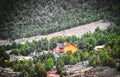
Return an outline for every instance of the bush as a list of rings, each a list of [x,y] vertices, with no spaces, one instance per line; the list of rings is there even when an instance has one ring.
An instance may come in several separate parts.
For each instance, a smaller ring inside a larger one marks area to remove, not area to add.
[[[37,77],[46,77],[46,69],[44,65],[40,62],[37,62],[35,66],[35,70],[37,74]]]
[[[11,48],[17,48],[18,47],[16,42],[14,42],[11,46]]]
[[[112,58],[108,56],[107,56],[102,60],[102,64],[105,66],[110,66],[111,68],[115,67],[116,63],[115,65],[115,60]]]
[[[10,47],[12,46],[8,44],[6,47],[6,51],[7,50],[13,49]]]
[[[19,55],[19,51],[17,49],[13,49],[10,53],[10,54]]]
[[[63,72],[62,71],[64,68],[64,63],[62,59],[63,58],[59,58],[59,60],[57,60],[56,68],[57,70],[57,74],[60,74],[60,77],[63,77]]]
[[[26,49],[24,52],[22,49],[21,54],[21,55],[26,56],[28,56],[30,53],[30,51]]]
[[[35,51],[37,52],[41,52],[42,51],[41,48],[39,48]]]
[[[5,48],[4,47],[0,47],[0,66],[6,67],[9,66],[9,62],[10,56],[5,52]]]
[[[29,77],[29,73],[25,70],[22,70],[21,75],[20,73],[20,77]]]
[[[48,71],[53,68],[54,64],[54,60],[51,58],[49,58],[45,60],[45,66],[47,71]]]
[[[0,63],[1,65],[0,66],[5,67],[9,67],[13,64],[8,60],[1,60],[0,58]]]
[[[71,65],[76,63],[77,62],[77,58],[73,55],[71,51],[69,51],[62,57],[64,62],[66,65],[71,64]]]
[[[96,60],[94,60],[92,65],[94,66],[92,67],[96,67],[97,63],[96,65]]]
[[[42,40],[41,38],[41,42],[40,45],[42,50],[48,50],[48,46],[50,46],[48,44],[49,42],[47,38],[43,38]]]

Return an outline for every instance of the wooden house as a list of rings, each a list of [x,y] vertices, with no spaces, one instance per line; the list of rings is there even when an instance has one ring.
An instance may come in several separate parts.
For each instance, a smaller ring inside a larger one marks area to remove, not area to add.
[[[76,44],[70,43],[64,46],[64,51],[63,49],[64,53],[68,53],[66,52],[70,51],[73,53],[74,53],[80,49],[75,45]]]
[[[62,43],[58,43],[54,50],[55,52],[60,53],[65,53],[69,51],[71,51],[73,53],[79,50],[79,49],[76,45],[72,43],[66,44]]]

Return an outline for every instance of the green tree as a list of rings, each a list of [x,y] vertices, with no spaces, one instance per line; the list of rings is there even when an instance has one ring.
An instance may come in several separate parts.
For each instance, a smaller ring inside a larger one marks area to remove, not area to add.
[[[13,49],[10,53],[10,54],[19,55],[19,51],[17,49]]]
[[[44,65],[40,62],[37,62],[36,66],[35,64],[35,68],[37,75],[37,77],[46,77],[46,69]]]
[[[88,51],[84,51],[83,54],[83,60],[87,60],[89,56],[89,55]]]
[[[63,60],[66,65],[69,64],[75,64],[77,61],[77,59],[74,55],[74,53],[73,55],[71,51],[69,51],[63,56]]]
[[[17,63],[13,64],[13,67],[14,71],[19,72],[23,70],[23,65],[20,63]]]
[[[6,50],[8,50],[12,49],[11,45],[8,44],[6,47]]]
[[[57,40],[54,36],[51,40],[50,38],[50,49],[53,50],[55,48],[58,41]]]
[[[63,58],[59,58],[57,61],[56,67],[58,75],[59,73],[60,75],[60,77],[64,77],[63,76],[62,70],[64,69],[64,63],[62,59]]]
[[[45,60],[45,66],[47,71],[48,71],[53,68],[54,64],[54,60],[51,58],[49,58]]]
[[[11,47],[13,48],[17,48],[18,46],[16,42],[13,42]]]
[[[69,55],[70,60],[70,64],[74,64],[78,61],[77,60],[73,55]]]
[[[62,37],[56,37],[58,43],[64,43],[65,39]]]
[[[69,43],[73,43],[77,45],[78,47],[79,42],[79,38],[77,36],[73,35],[74,36],[70,36],[66,37],[66,41]]]
[[[106,66],[115,67],[116,65],[115,64],[115,60],[112,58],[108,56],[107,56],[105,57],[104,57],[102,61],[102,65]]]
[[[28,72],[30,76],[31,77],[37,77],[36,74],[34,67],[29,67],[29,71]]]
[[[42,52],[41,48],[39,48],[35,51],[38,52]]]
[[[79,50],[78,52],[76,52],[73,54],[74,56],[77,60],[77,61],[81,61],[81,57],[80,52]]]
[[[88,48],[86,49],[91,50],[95,47],[93,46],[96,46],[96,42],[97,44],[96,39],[92,33],[89,33],[82,35],[81,40],[83,42],[79,42],[83,44],[82,48],[84,49]]]
[[[26,56],[30,54],[29,48],[22,48],[20,51],[21,55]]]
[[[28,72],[26,70],[22,70],[21,75],[20,73],[20,77],[30,77]]]
[[[49,44],[48,46],[49,42],[47,39],[48,38],[43,38],[42,40],[41,38],[41,44],[40,45],[42,50],[48,50],[48,49]]]
[[[97,25],[97,29],[96,27],[95,32],[100,32],[101,31],[99,27]]]
[[[3,46],[1,47],[0,48],[0,66],[6,67],[9,66],[9,62],[10,56],[5,52],[5,48]]]

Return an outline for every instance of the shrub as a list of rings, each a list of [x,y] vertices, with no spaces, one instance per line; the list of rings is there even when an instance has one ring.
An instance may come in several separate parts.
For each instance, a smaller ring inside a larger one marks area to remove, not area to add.
[[[37,52],[41,52],[42,51],[41,48],[39,48],[35,51]]]
[[[54,64],[54,60],[51,58],[49,58],[45,60],[45,66],[47,71],[48,71],[53,68]]]
[[[1,65],[0,66],[5,67],[9,67],[13,64],[8,60],[1,60],[0,58],[0,63]]]
[[[8,44],[6,47],[6,50],[10,50],[11,49],[11,45]]]
[[[62,59],[63,58],[59,58],[59,60],[57,60],[56,69],[57,69],[57,73],[60,74],[60,77],[63,77],[63,72],[62,71],[64,68],[64,63]]]
[[[29,75],[29,74],[26,70],[22,70],[21,74],[20,72],[20,77],[28,77]]]
[[[10,54],[19,55],[19,53],[17,49],[13,49],[10,53]]]
[[[35,70],[37,74],[37,77],[46,77],[46,69],[44,65],[40,62],[37,62],[35,65]]]
[[[105,66],[110,66],[111,68],[115,67],[115,60],[112,58],[108,56],[107,56],[102,60],[102,64]]]
[[[10,46],[13,48],[17,48],[18,47],[16,42],[15,42]]]

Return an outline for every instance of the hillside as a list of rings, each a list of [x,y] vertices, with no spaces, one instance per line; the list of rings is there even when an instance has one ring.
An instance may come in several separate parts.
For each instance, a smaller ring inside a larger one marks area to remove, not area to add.
[[[110,26],[111,23],[109,22],[105,22],[102,20],[101,20],[87,24],[78,26],[74,28],[68,29],[61,31],[53,33],[46,35],[40,35],[27,38],[20,39],[16,39],[15,41],[16,43],[20,43],[24,44],[26,41],[30,42],[34,40],[41,40],[39,39],[44,38],[51,39],[52,37],[63,36],[70,36],[75,35],[79,37],[80,37],[84,34],[88,32],[92,32],[93,33],[98,26],[101,30],[105,30],[108,26]],[[8,44],[13,42],[14,41],[6,40],[0,40],[0,45]]]
[[[88,23],[102,19],[107,19],[114,22],[119,23],[119,16],[120,18],[119,12],[120,14],[119,7],[119,2],[116,0],[105,0],[101,2],[101,0],[43,0],[45,1],[41,0],[10,0],[12,1],[4,0],[0,0],[0,39],[9,39],[16,40],[14,39],[29,37],[39,35],[43,35],[52,33],[67,29],[73,27]]]
[[[52,77],[48,75],[54,74],[59,77],[116,77],[120,77],[120,1],[116,0],[0,0],[0,77]]]

